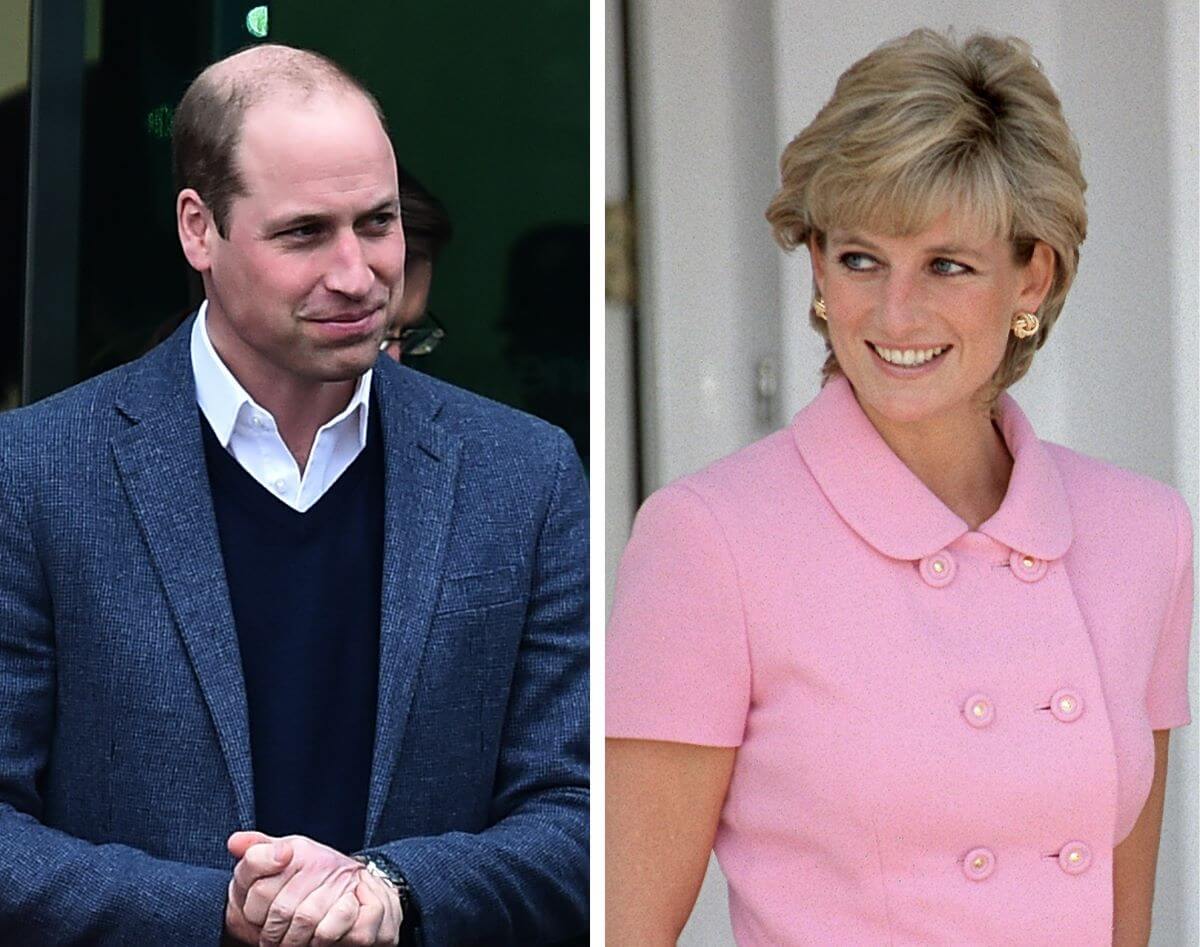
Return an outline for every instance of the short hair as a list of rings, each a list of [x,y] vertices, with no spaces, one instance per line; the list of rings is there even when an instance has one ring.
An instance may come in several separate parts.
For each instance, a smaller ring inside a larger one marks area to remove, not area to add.
[[[401,223],[410,255],[423,256],[435,261],[443,246],[450,240],[453,233],[452,222],[444,205],[413,175],[404,166],[398,166]]]
[[[789,250],[815,237],[820,246],[831,228],[862,229],[901,236],[920,232],[948,207],[961,208],[985,229],[1011,241],[1018,263],[1027,263],[1038,240],[1054,250],[1055,270],[1051,288],[1038,312],[1041,330],[1028,340],[1011,337],[992,384],[996,395],[1024,375],[1058,317],[1075,274],[1087,221],[1079,150],[1062,113],[1060,101],[1027,44],[1019,39],[975,34],[960,45],[952,37],[921,29],[882,45],[841,74],[829,103],[786,147],[781,158],[781,186],[765,212],[779,244]],[[823,377],[841,372],[829,343],[827,326],[810,309],[810,321],[825,338],[828,351]]]
[[[386,120],[376,99],[360,82],[332,60],[316,52],[275,44],[250,46],[205,68],[187,89],[175,113],[172,130],[172,157],[176,193],[187,187],[195,189],[212,213],[218,233],[227,238],[229,214],[233,199],[246,193],[244,180],[236,159],[246,110],[277,94],[289,93],[306,99],[320,92],[358,92],[370,103],[386,132]]]

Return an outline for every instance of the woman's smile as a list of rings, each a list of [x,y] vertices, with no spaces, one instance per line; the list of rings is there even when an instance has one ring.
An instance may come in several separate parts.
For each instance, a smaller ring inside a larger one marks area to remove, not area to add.
[[[900,377],[910,377],[921,373],[917,370],[930,369],[941,363],[941,357],[951,349],[950,345],[939,345],[923,348],[906,348],[885,346],[869,340],[867,345],[887,368],[900,371]]]

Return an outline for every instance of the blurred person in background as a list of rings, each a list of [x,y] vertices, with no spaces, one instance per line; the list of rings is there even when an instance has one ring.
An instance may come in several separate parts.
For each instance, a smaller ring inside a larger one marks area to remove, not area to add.
[[[445,337],[445,329],[428,309],[428,300],[431,291],[434,267],[441,251],[452,236],[453,228],[448,212],[442,203],[432,194],[404,166],[398,168],[400,186],[401,220],[406,242],[404,277],[404,290],[381,345],[382,350],[396,362],[404,355],[419,356],[431,353]]]

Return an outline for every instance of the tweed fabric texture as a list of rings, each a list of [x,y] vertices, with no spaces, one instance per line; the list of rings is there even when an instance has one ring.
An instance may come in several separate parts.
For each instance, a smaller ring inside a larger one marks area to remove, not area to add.
[[[1168,487],[1039,440],[1013,400],[1004,397],[999,425],[1015,464],[1001,509],[975,531],[951,512],[891,452],[860,409],[847,382],[833,380],[788,428],[658,492],[643,505],[620,568],[607,641],[607,735],[739,748],[714,847],[728,879],[734,932],[740,944],[1102,944],[1111,941],[1113,847],[1130,832],[1152,784],[1154,731],[1188,723],[1187,658],[1192,611],[1191,518],[1181,498]]]
[[[188,350],[191,320],[144,359],[0,418],[0,943],[214,945],[219,939],[231,860],[223,847],[230,832],[255,825],[244,685],[205,465]],[[411,879],[425,944],[553,942],[587,926],[587,486],[567,435],[537,420],[379,359],[371,382],[381,410],[386,465],[385,532],[377,720],[367,812],[366,846]]]

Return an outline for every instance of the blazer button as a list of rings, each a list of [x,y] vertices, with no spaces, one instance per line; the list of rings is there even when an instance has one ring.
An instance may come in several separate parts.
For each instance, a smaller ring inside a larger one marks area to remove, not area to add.
[[[977,728],[987,727],[994,720],[994,707],[992,701],[985,695],[977,693],[968,698],[963,707],[963,714],[968,723]]]
[[[995,867],[995,855],[989,848],[980,847],[972,850],[963,858],[962,867],[964,874],[970,881],[983,881],[991,875]]]
[[[943,550],[920,560],[918,568],[921,576],[926,583],[933,587],[938,588],[948,585],[953,579],[956,569],[954,559],[948,551]]]
[[[1048,562],[1014,550],[1010,553],[1009,562],[1010,568],[1015,576],[1023,581],[1033,583],[1044,577],[1048,568]]]
[[[1059,865],[1065,873],[1073,875],[1081,874],[1087,870],[1091,861],[1091,850],[1084,842],[1073,841],[1064,846],[1058,857]]]
[[[1069,689],[1060,689],[1051,697],[1050,709],[1052,714],[1061,722],[1068,723],[1072,722],[1079,718],[1083,710],[1083,701],[1075,692]]]

